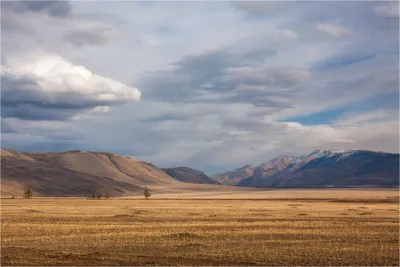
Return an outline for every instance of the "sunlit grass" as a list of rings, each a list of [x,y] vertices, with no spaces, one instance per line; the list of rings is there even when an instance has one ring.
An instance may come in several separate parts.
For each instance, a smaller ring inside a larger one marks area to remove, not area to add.
[[[355,265],[398,265],[399,220],[398,203],[366,202],[338,202],[310,200],[283,201],[277,200],[141,200],[137,199],[125,200],[93,200],[60,198],[58,199],[12,199],[2,200],[2,211],[1,238],[2,252],[1,257],[3,265],[182,265]]]

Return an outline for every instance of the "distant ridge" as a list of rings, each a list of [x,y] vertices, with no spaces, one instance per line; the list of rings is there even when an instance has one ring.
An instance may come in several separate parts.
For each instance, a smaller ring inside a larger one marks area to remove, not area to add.
[[[220,184],[220,183],[212,179],[199,170],[192,169],[187,167],[177,167],[173,168],[163,168],[162,170],[169,175],[174,178],[180,181],[185,182],[200,184]]]
[[[258,165],[247,165],[238,169],[214,175],[212,178],[226,185],[232,185],[258,187],[292,188],[313,187],[399,187],[399,154],[361,150],[315,150],[309,154],[298,157],[293,157],[285,155],[279,156],[271,160]]]

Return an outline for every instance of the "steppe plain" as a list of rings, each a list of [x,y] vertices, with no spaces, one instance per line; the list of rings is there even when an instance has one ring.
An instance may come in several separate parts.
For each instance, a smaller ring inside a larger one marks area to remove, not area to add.
[[[140,195],[132,197],[95,200],[83,198],[51,198],[15,199],[5,198],[1,199],[1,265],[88,265],[92,266],[107,265],[209,265],[217,266],[260,265],[315,265],[319,266],[338,265],[354,266],[377,265],[399,265],[399,194],[397,189],[322,189],[284,190],[205,192],[153,194],[148,201]]]

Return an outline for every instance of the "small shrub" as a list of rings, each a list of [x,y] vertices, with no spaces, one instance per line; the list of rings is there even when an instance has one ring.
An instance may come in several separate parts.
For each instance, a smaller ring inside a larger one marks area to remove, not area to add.
[[[143,193],[144,196],[147,200],[151,195],[151,194],[147,187],[145,187]]]

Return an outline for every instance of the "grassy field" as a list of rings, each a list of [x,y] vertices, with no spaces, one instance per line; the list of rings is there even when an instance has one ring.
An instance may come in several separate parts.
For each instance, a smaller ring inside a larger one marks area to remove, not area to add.
[[[392,196],[366,199],[364,194],[360,194],[364,199],[354,197],[350,199],[335,198],[327,199],[180,199],[121,199],[95,200],[58,198],[29,199],[1,199],[1,265],[210,265],[316,265],[320,266],[337,265],[399,265],[399,212],[398,199],[394,198],[391,190]]]

